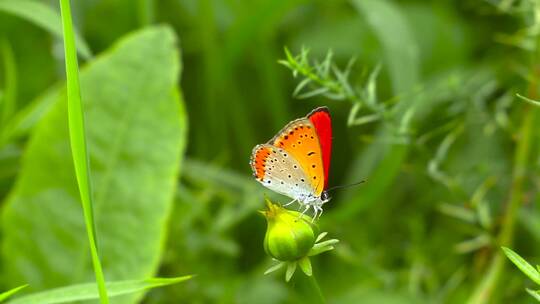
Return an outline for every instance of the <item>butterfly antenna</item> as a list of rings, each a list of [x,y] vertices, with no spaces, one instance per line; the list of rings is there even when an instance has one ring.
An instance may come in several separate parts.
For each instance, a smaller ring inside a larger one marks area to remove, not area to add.
[[[356,186],[362,184],[366,182],[366,180],[362,180],[362,181],[350,184],[344,185],[340,185],[332,187],[326,190],[327,192],[338,189],[342,188],[346,188]]]

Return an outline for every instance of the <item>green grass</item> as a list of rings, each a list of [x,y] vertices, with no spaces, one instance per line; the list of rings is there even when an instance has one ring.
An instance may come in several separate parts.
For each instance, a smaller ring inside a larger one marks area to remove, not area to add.
[[[87,232],[89,245],[100,301],[103,304],[109,303],[105,282],[105,278],[102,267],[98,250],[94,218],[93,194],[91,184],[91,177],[87,147],[84,111],[81,98],[78,63],[70,4],[70,0],[60,0],[61,11],[64,42],[64,49],[67,83],[67,90],[68,116],[70,143],[77,182],[81,201],[84,213],[85,225]]]
[[[27,287],[29,285],[23,285],[12,289],[5,292],[0,293],[0,303],[4,301],[21,290]]]

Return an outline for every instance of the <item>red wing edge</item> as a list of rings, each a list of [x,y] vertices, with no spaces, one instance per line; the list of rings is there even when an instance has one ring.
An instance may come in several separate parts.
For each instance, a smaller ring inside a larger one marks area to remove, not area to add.
[[[332,141],[332,132],[331,119],[329,111],[327,107],[318,107],[309,113],[307,117],[311,122],[315,128],[318,136],[321,149],[325,177],[324,182],[324,189],[327,189],[330,163],[331,159]]]

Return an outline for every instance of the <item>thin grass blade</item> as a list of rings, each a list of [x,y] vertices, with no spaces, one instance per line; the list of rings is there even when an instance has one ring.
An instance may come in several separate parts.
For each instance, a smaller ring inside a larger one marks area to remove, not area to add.
[[[18,287],[17,287],[2,293],[0,293],[0,303],[4,301],[8,298],[10,297],[22,289],[28,286],[29,285],[23,285]]]
[[[84,112],[81,99],[78,62],[75,44],[75,37],[72,22],[70,4],[69,0],[60,0],[62,23],[64,39],[64,45],[66,65],[67,87],[68,119],[68,123],[71,147],[76,177],[81,199],[92,259],[97,285],[99,292],[101,304],[109,304],[104,276],[98,252],[93,214],[93,206],[89,162],[86,139],[86,133],[84,121]]]

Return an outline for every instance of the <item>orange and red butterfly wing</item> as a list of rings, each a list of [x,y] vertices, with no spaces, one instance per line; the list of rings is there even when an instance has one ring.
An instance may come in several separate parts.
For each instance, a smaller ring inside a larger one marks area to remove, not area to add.
[[[279,132],[269,143],[274,146],[286,150],[299,163],[304,173],[309,179],[314,194],[319,196],[324,189],[324,168],[322,160],[322,155],[316,130],[310,120],[306,117],[292,121]]]
[[[272,190],[295,198],[301,194],[312,194],[319,197],[326,188],[328,183],[328,173],[330,162],[332,130],[330,116],[326,107],[321,107],[314,110],[305,117],[290,122],[266,144],[256,146],[252,154],[251,165],[257,180]]]
[[[322,155],[322,159],[324,168],[324,189],[327,189],[328,181],[329,170],[331,158],[332,142],[332,133],[331,118],[327,107],[320,107],[313,110],[307,117],[311,122],[315,128],[318,137]]]

